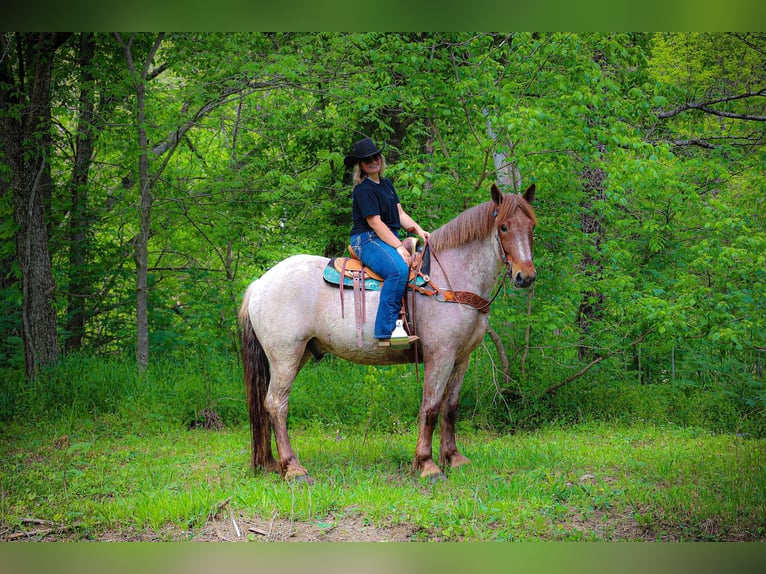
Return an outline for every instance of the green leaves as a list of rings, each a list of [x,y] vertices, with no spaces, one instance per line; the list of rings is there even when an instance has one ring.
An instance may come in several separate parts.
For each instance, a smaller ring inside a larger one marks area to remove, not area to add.
[[[501,153],[508,172],[538,187],[535,256],[539,276],[532,301],[518,293],[499,298],[490,318],[517,366],[525,352],[528,366],[523,384],[535,389],[579,371],[584,348],[599,353],[622,351],[597,366],[614,378],[635,379],[631,369],[674,362],[690,381],[718,359],[734,362],[750,373],[756,373],[765,319],[766,210],[760,126],[683,105],[735,96],[764,83],[756,48],[763,39],[755,34],[376,33],[167,34],[153,67],[147,90],[149,147],[159,151],[183,131],[171,159],[158,151],[152,158],[152,170],[164,169],[155,186],[150,244],[150,328],[155,349],[174,354],[208,345],[230,351],[237,346],[235,313],[244,286],[285,255],[301,252],[338,256],[346,246],[350,222],[350,174],[342,160],[354,140],[367,134],[385,147],[388,169],[406,209],[428,230],[443,224],[468,207],[487,200],[488,185],[499,177],[492,160]],[[71,268],[64,234],[71,211],[71,196],[62,192],[71,173],[80,69],[71,59],[58,62],[53,100],[56,123],[50,220],[52,257],[63,278],[75,272],[90,279],[85,346],[100,354],[132,346],[135,291],[131,250],[137,229],[136,141],[122,50],[112,36],[98,35],[93,67],[99,132],[88,182],[87,261]],[[18,365],[18,307],[23,297],[16,279],[14,225],[7,216],[0,221],[6,312],[0,323],[9,350],[2,360]],[[750,97],[713,105],[718,113],[763,115]],[[647,330],[653,330],[643,343],[641,367],[632,364],[630,342]],[[133,41],[136,54],[145,54],[155,36],[138,34]],[[0,197],[0,213],[11,214],[10,194]]]

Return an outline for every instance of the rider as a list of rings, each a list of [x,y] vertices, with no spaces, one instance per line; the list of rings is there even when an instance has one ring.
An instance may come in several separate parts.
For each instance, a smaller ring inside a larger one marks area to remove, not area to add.
[[[400,307],[400,303],[408,280],[411,255],[397,235],[402,226],[409,232],[413,232],[425,241],[429,238],[430,234],[422,229],[403,209],[391,180],[384,177],[385,159],[372,140],[367,137],[354,144],[352,151],[344,160],[345,165],[353,168],[352,212],[353,221],[350,240],[351,246],[361,261],[384,279],[375,324],[374,337],[379,340],[379,345],[387,345],[394,330]],[[410,343],[419,338],[411,336]]]

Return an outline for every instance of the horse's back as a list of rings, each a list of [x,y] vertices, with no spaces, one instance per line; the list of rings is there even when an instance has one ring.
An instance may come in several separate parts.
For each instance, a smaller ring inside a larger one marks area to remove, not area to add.
[[[320,278],[323,270],[329,260],[320,256],[305,254],[291,256],[275,264],[253,283],[255,289],[262,292],[271,290],[288,288],[288,285],[302,284],[313,279],[317,274]]]
[[[354,294],[349,290],[340,291],[337,286],[329,285],[323,278],[324,271],[330,259],[313,255],[296,255],[287,258],[275,265],[250,285],[245,296],[246,311],[259,338],[273,359],[281,352],[283,357],[290,356],[299,350],[299,355],[303,353],[301,345],[312,341],[312,350],[317,354],[333,354],[352,361],[380,364],[402,360],[387,361],[378,356],[387,354],[372,337],[372,331],[379,293],[372,291],[366,292],[365,349],[359,349],[357,338]]]
[[[251,319],[257,323],[259,319],[263,321],[275,321],[282,323],[294,319],[293,315],[305,314],[308,309],[314,306],[321,289],[324,289],[322,273],[329,260],[320,256],[303,254],[288,257],[273,266],[249,286],[245,295]]]

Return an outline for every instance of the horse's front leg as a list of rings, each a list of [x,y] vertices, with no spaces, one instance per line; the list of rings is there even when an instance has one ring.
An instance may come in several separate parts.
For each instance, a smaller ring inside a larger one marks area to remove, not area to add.
[[[287,429],[287,421],[290,390],[296,373],[291,373],[286,375],[278,373],[272,373],[271,381],[266,398],[266,407],[271,421],[276,443],[278,455],[278,466],[280,474],[287,480],[292,480],[312,482],[307,470],[301,465],[292,448]]]
[[[424,366],[424,379],[423,396],[419,416],[419,430],[413,463],[413,471],[419,473],[422,478],[440,478],[444,476],[441,470],[433,460],[432,451],[432,441],[444,394],[449,371],[451,367],[437,366],[433,363],[426,362]]]
[[[454,468],[471,462],[470,460],[458,451],[456,444],[456,423],[459,405],[459,397],[463,379],[469,363],[468,359],[456,364],[449,380],[441,409],[440,447],[439,456],[439,462],[442,466],[449,465]]]

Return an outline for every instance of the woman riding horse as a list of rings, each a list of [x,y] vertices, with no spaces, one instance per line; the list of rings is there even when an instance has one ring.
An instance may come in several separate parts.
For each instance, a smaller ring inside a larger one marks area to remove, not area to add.
[[[428,293],[413,293],[411,302],[417,305],[416,329],[419,334],[424,377],[413,468],[422,477],[444,477],[433,458],[432,441],[438,418],[440,422],[439,464],[454,467],[470,462],[457,448],[455,434],[461,385],[473,350],[481,343],[488,328],[489,299],[501,274],[509,274],[516,288],[530,287],[537,275],[532,259],[533,234],[536,218],[530,203],[536,190],[533,185],[523,194],[503,193],[492,184],[491,200],[469,209],[433,232],[429,241],[432,257]],[[239,313],[245,381],[251,428],[252,465],[280,472],[286,480],[312,480],[292,449],[287,427],[289,397],[295,377],[310,358],[330,354],[358,363],[378,366],[418,361],[412,350],[381,347],[369,340],[359,347],[354,316],[343,315],[336,288],[322,279],[330,259],[305,253],[282,260],[247,287]],[[368,291],[367,308],[378,305],[379,291]],[[272,452],[272,432],[277,446],[277,459]]]
[[[401,300],[408,281],[411,255],[398,236],[401,227],[416,234],[426,242],[430,234],[422,229],[403,209],[391,180],[384,177],[385,159],[371,139],[367,137],[355,143],[352,151],[344,160],[345,165],[353,168],[352,214],[353,224],[350,234],[350,244],[356,255],[363,263],[384,279],[380,295],[380,301],[375,321],[374,337],[382,347],[388,344],[399,313]],[[413,335],[409,337],[410,344],[419,338]]]

